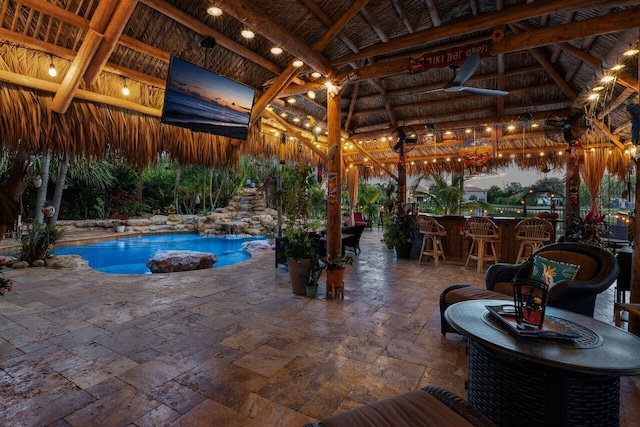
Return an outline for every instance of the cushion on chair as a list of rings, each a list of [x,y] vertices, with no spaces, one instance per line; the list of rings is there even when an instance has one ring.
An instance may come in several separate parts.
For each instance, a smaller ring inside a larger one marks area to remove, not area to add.
[[[573,280],[576,276],[580,269],[580,265],[573,264],[552,260],[546,258],[541,256],[534,256],[534,265],[532,271],[531,278],[543,282],[550,286],[551,286],[562,280]]]
[[[511,296],[498,292],[480,288],[472,285],[451,290],[445,294],[445,301],[448,307],[449,306],[458,302],[470,300],[485,299],[514,300]]]
[[[548,250],[550,251],[545,251],[541,254],[545,259],[566,263],[581,266],[574,280],[579,281],[583,281],[591,279],[596,275],[598,267],[596,261],[591,257],[587,255],[575,252],[556,250]]]
[[[363,426],[389,427],[430,426],[473,426],[470,422],[433,396],[421,390],[415,390],[392,398],[373,403],[373,404],[351,410],[323,419],[318,425],[328,427]]]

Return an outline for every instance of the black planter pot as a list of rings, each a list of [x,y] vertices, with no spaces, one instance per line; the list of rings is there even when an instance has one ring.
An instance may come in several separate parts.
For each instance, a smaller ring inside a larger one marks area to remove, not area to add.
[[[404,259],[411,259],[412,243],[405,243],[403,244],[395,247],[397,258]]]

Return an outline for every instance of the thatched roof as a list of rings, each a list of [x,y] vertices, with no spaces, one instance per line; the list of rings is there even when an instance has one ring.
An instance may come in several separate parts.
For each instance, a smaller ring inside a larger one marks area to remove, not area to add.
[[[640,1],[540,0],[536,1],[432,0],[216,0],[222,16],[208,15],[209,1],[163,0],[21,0],[3,0],[0,11],[0,111],[0,137],[4,145],[15,146],[19,140],[30,149],[101,156],[108,150],[118,150],[139,165],[154,160],[159,152],[166,151],[183,163],[223,166],[232,165],[240,152],[270,157],[278,155],[280,139],[276,132],[287,132],[287,159],[316,164],[326,150],[326,96],[323,79],[311,75],[316,70],[340,86],[344,162],[375,174],[396,170],[399,155],[392,150],[393,129],[405,124],[417,132],[417,145],[405,156],[409,173],[462,170],[464,162],[459,161],[461,144],[473,136],[490,141],[495,156],[489,164],[502,166],[515,161],[523,168],[563,165],[568,144],[562,137],[548,138],[547,119],[553,111],[574,107],[586,111],[586,132],[579,137],[583,146],[611,148],[610,167],[618,173],[630,161],[623,148],[630,139],[630,117],[625,110],[625,101],[638,96],[638,57],[625,58],[622,52],[637,44]],[[181,58],[258,90],[249,137],[245,143],[159,123],[170,55]],[[480,51],[481,61],[464,86],[509,91],[507,96],[493,97],[440,90],[454,77],[454,68],[464,62],[471,48]],[[596,101],[586,99],[603,74],[615,75]],[[314,143],[309,129],[304,126],[311,115],[321,128],[319,144]],[[420,58],[438,63],[413,73],[408,70]],[[201,44],[206,37],[214,37],[216,45],[205,49]],[[257,35],[245,40],[239,32],[248,28]],[[52,78],[46,73],[52,62],[59,74]],[[299,58],[306,64],[295,70],[289,64]],[[119,91],[125,82],[132,92],[126,97]],[[275,44],[285,51],[278,56],[269,51]],[[626,66],[620,71],[610,70],[619,61]]]

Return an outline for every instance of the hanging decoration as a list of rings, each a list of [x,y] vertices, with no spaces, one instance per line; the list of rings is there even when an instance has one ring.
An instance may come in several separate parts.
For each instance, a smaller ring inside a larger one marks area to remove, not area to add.
[[[480,172],[486,168],[487,170],[489,161],[492,157],[493,148],[492,147],[491,142],[483,138],[476,138],[475,136],[464,141],[460,146],[459,153],[466,168],[473,172]]]
[[[315,119],[310,115],[307,116],[307,117],[309,121],[309,124],[312,130],[312,134],[315,142],[318,142],[318,133]]]

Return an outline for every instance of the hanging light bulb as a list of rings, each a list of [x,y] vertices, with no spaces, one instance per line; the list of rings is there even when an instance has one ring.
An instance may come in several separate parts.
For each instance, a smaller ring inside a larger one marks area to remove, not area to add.
[[[122,93],[124,96],[128,96],[130,93],[130,91],[127,85],[126,79],[123,78],[124,82],[124,85],[122,89]]]
[[[48,70],[48,74],[52,77],[58,76],[57,75],[57,71],[53,63],[52,58],[51,56],[50,59],[50,66]]]

